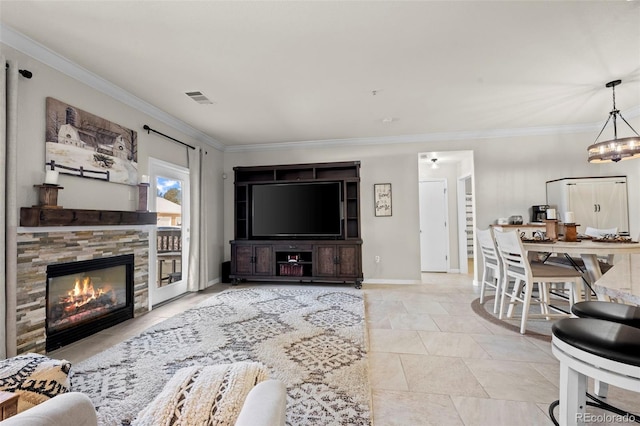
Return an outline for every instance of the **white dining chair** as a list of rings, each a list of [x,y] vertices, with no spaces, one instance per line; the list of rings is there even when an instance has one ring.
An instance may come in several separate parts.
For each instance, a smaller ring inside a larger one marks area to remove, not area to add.
[[[480,293],[480,303],[484,304],[487,287],[493,288],[495,292],[493,314],[498,313],[498,303],[500,299],[500,292],[502,277],[502,262],[497,250],[492,229],[476,229],[476,233],[479,249],[482,255],[483,270]]]
[[[495,230],[494,235],[498,251],[503,264],[503,274],[499,312],[499,319],[503,318],[506,297],[509,297],[507,314],[507,318],[512,318],[515,306],[521,303],[522,307],[520,333],[525,335],[527,319],[532,318],[540,318],[551,319],[570,316],[570,309],[580,294],[577,290],[581,283],[582,278],[580,273],[571,269],[538,262],[529,262],[519,236],[515,231],[502,232]],[[551,305],[549,286],[554,283],[568,283],[570,287],[569,308],[566,313],[561,311]],[[537,297],[534,302],[540,306],[540,314],[531,313],[530,309],[533,298],[534,285],[537,285]],[[510,284],[513,279],[513,286]]]

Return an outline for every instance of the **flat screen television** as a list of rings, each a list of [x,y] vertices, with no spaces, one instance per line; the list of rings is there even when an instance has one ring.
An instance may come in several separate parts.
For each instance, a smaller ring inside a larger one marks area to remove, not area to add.
[[[252,237],[282,238],[291,237],[301,237],[336,238],[342,235],[341,211],[342,207],[341,198],[341,182],[315,182],[309,183],[268,184],[252,186]]]

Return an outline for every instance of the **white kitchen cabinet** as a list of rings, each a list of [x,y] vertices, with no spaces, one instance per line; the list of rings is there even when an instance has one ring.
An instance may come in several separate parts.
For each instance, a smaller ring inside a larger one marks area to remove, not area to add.
[[[627,180],[625,176],[614,176],[612,177],[590,178],[565,178],[547,182],[547,204],[557,209],[558,219],[563,220],[567,211],[574,212],[576,224],[579,224],[578,232],[583,234],[586,227],[591,227],[601,229],[618,228],[619,233],[628,234],[629,228],[629,220],[627,190]]]

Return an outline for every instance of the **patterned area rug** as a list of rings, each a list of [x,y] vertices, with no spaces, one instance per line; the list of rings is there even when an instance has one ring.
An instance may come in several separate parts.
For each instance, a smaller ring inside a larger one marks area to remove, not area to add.
[[[260,362],[267,366],[272,377],[282,380],[287,385],[287,424],[295,425],[371,425],[370,392],[368,380],[363,293],[357,290],[277,289],[251,288],[225,291],[186,311],[147,330],[142,333],[72,367],[71,389],[87,394],[97,407],[100,425],[119,425],[127,423],[158,394],[177,370],[183,367],[247,361]]]

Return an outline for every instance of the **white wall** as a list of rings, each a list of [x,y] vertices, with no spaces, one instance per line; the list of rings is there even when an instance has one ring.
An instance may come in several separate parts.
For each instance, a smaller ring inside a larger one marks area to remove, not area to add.
[[[20,77],[18,91],[18,207],[28,207],[37,204],[37,193],[33,185],[44,182],[45,164],[45,101],[47,97],[52,97],[78,108],[132,129],[138,132],[138,174],[148,174],[148,158],[153,157],[186,167],[186,148],[157,135],[149,134],[142,128],[144,124],[193,146],[204,145],[198,141],[121,102],[39,62],[1,43],[2,53],[8,58],[16,60],[20,69],[28,69],[34,74],[30,80]],[[137,207],[137,187],[64,175],[60,175],[59,184],[65,188],[59,191],[58,204],[66,208],[136,211]],[[210,147],[206,147],[205,181],[210,196],[207,204],[209,253],[209,281],[219,277],[223,253],[223,212],[221,204],[223,189],[221,174],[224,157],[222,153]]]
[[[225,182],[225,242],[233,238],[233,166],[240,166],[357,160],[361,161],[361,195],[363,254],[363,269],[365,280],[386,280],[400,282],[418,282],[420,278],[418,190],[418,167],[417,160],[419,152],[473,150],[475,182],[476,226],[485,229],[499,217],[514,215],[529,217],[529,206],[546,203],[546,181],[562,177],[583,176],[627,175],[629,180],[629,192],[631,236],[640,233],[640,160],[623,161],[617,164],[596,165],[587,163],[586,147],[595,139],[595,134],[590,134],[527,136],[465,141],[448,141],[400,144],[344,146],[332,145],[324,148],[312,145],[241,152],[226,152],[224,167],[229,177]],[[373,215],[373,183],[391,182],[393,189],[393,216],[381,218]],[[382,257],[379,265],[373,261],[376,255]],[[229,258],[229,245],[225,244],[225,255]],[[636,118],[632,125],[639,128]]]
[[[361,197],[363,249],[363,267],[365,279],[404,282],[418,282],[420,278],[418,191],[418,172],[417,159],[420,152],[473,150],[474,159],[476,214],[476,227],[486,227],[498,217],[520,214],[527,218],[530,205],[546,203],[545,182],[556,178],[585,176],[627,175],[629,184],[630,221],[631,235],[639,235],[640,228],[640,161],[636,160],[604,165],[591,165],[586,162],[586,148],[595,139],[595,132],[584,134],[510,137],[495,139],[360,145],[332,144],[328,146],[302,145],[276,149],[252,149],[246,152],[219,152],[209,147],[205,168],[210,199],[207,205],[210,279],[218,278],[221,260],[230,258],[229,240],[233,239],[233,166],[304,163],[361,160]],[[130,107],[2,44],[2,52],[9,58],[17,60],[21,69],[28,69],[35,74],[31,80],[19,78],[19,147],[18,206],[36,205],[37,195],[32,185],[42,183],[44,175],[45,98],[50,96],[97,115],[138,131],[139,155],[139,173],[147,173],[147,157],[154,157],[186,166],[185,149],[157,135],[148,135],[141,128],[145,124],[192,145],[200,145],[198,141]],[[60,192],[59,203],[65,207],[94,209],[136,210],[135,189],[128,186],[66,176],[61,176],[60,183],[65,189]],[[393,188],[393,217],[373,217],[373,183],[390,182]],[[630,122],[636,128],[640,128],[640,116]],[[375,264],[373,256],[380,256],[382,262]],[[222,181],[223,171],[229,176]]]

